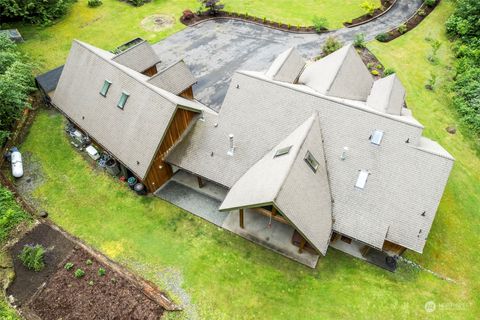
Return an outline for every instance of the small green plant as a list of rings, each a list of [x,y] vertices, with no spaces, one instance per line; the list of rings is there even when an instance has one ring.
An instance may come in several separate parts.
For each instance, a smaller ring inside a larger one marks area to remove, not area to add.
[[[407,28],[406,24],[403,24],[399,26],[398,27],[397,29],[400,34],[402,34],[406,33],[408,29]]]
[[[336,51],[342,47],[342,43],[334,37],[331,36],[327,38],[327,39],[322,47],[322,52],[324,56],[328,55]]]
[[[91,280],[87,283],[91,286],[95,285],[94,284],[94,281],[92,280]]]
[[[434,91],[437,80],[437,78],[436,74],[432,73],[431,72],[429,80],[428,78],[425,87],[428,90]]]
[[[81,269],[76,269],[74,273],[74,276],[77,278],[82,278],[85,274],[85,272]]]
[[[372,62],[368,62],[370,63],[367,63],[367,67],[368,69],[372,69],[375,65],[376,64]]]
[[[366,44],[365,38],[365,34],[361,33],[357,33],[359,34],[356,34],[353,42],[354,46],[354,47],[359,48],[365,48]]]
[[[69,270],[71,270],[74,266],[74,264],[70,262],[67,262],[64,267],[64,269]]]
[[[423,17],[426,16],[426,11],[423,9],[419,9],[417,12],[418,15]]]
[[[435,6],[436,2],[436,0],[424,0],[424,4],[427,6],[431,7]]]
[[[87,4],[89,5],[87,6],[92,8],[101,6],[104,3],[100,0],[88,0]]]
[[[40,271],[45,267],[44,258],[45,250],[43,246],[39,244],[35,245],[25,245],[20,253],[19,258],[22,262],[25,267],[36,272]]]
[[[378,41],[382,42],[386,42],[390,39],[390,35],[387,33],[381,33],[379,34],[374,38]]]
[[[93,263],[91,259],[87,259],[86,261],[86,265],[92,265]]]
[[[364,1],[360,6],[369,16],[373,16],[377,7],[375,3],[370,1]]]
[[[267,20],[265,16],[263,19],[263,23],[266,24]]]
[[[384,72],[384,76],[387,76],[395,73],[395,70],[392,68],[385,68]]]
[[[379,71],[378,71],[374,69],[374,70],[371,71],[371,74],[375,76],[379,76]]]
[[[106,272],[107,271],[103,268],[99,268],[98,271],[98,275],[101,276],[105,276]]]
[[[328,21],[325,17],[321,17],[315,16],[312,21],[314,26],[315,31],[320,33],[328,29]]]
[[[146,1],[147,0],[126,0],[134,6],[138,7],[143,5]]]
[[[290,29],[291,29],[291,24],[288,24],[287,28]]]
[[[383,69],[383,66],[380,64],[378,64],[374,67],[377,69]]]

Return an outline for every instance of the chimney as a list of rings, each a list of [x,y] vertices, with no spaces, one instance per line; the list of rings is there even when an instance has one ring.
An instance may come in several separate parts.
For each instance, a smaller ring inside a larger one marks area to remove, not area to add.
[[[230,147],[228,152],[226,153],[230,156],[233,156],[234,154],[235,149],[234,142],[234,136],[233,134],[229,134],[229,139]]]

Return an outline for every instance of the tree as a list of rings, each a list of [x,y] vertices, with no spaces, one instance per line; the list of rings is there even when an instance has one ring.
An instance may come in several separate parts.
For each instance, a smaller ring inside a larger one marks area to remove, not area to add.
[[[2,21],[7,19],[12,21],[21,20],[29,23],[38,24],[48,24],[65,14],[72,0],[44,0],[40,1],[36,0],[0,0],[0,18]]]
[[[203,7],[207,10],[208,14],[213,15],[219,14],[217,13],[224,8],[224,4],[221,4],[220,1],[222,0],[199,0],[202,6]]]

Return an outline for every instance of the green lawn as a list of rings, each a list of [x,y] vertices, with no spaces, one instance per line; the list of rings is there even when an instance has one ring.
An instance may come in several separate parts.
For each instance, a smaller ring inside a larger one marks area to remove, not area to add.
[[[83,40],[99,47],[110,50],[123,43],[136,37],[141,37],[151,42],[156,42],[184,28],[178,20],[183,10],[189,8],[196,12],[199,6],[198,0],[155,0],[140,7],[133,7],[117,0],[103,0],[104,4],[97,8],[88,8],[85,0],[80,0],[72,6],[67,16],[53,26],[43,28],[19,24],[11,26],[18,28],[26,40],[21,47],[24,52],[28,54],[38,63],[40,71],[46,71],[64,63],[73,39]],[[243,13],[247,12],[251,15],[292,24],[312,25],[312,18],[316,15],[326,17],[330,24],[330,28],[340,28],[343,22],[364,14],[360,6],[365,0],[346,0],[342,1],[328,0],[306,0],[299,2],[291,0],[225,0],[227,10]],[[157,33],[142,29],[141,22],[145,17],[157,13],[171,15],[175,21],[173,26]],[[379,0],[372,1],[379,4]]]
[[[195,313],[202,319],[350,319],[354,318],[405,319],[414,317],[444,319],[477,319],[480,314],[478,302],[480,263],[478,248],[480,229],[480,160],[474,153],[468,140],[459,132],[455,135],[448,135],[443,128],[457,121],[449,108],[450,100],[443,87],[448,83],[451,54],[443,30],[443,23],[452,10],[452,4],[443,0],[439,7],[415,30],[388,44],[373,43],[369,45],[386,66],[394,67],[407,88],[409,107],[413,109],[415,116],[426,126],[425,134],[441,143],[457,159],[429,239],[423,255],[408,253],[408,257],[435,271],[457,280],[456,284],[446,282],[426,273],[402,267],[394,274],[387,272],[332,249],[320,261],[316,270],[312,270],[222,230],[167,203],[150,197],[140,198],[106,175],[95,172],[69,144],[63,133],[63,118],[57,114],[45,111],[40,112],[22,148],[23,152],[29,151],[41,162],[45,181],[34,193],[56,223],[144,277],[148,278],[163,288],[173,279],[181,280],[183,289],[191,300],[191,304],[182,315],[186,318]],[[440,38],[444,44],[440,50],[441,63],[437,66],[430,65],[425,58],[429,51],[425,36]],[[441,80],[438,90],[434,93],[424,90],[423,85],[431,70],[437,73]],[[437,304],[437,310],[430,314],[425,312],[424,304],[431,300]],[[94,39],[100,40],[104,36],[96,35]],[[170,291],[176,297],[180,296]]]

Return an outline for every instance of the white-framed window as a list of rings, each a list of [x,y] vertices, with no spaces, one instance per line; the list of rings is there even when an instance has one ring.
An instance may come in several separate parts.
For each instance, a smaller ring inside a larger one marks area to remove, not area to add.
[[[274,155],[274,158],[279,157],[285,155],[289,153],[292,147],[293,146],[286,146],[288,147],[284,147],[279,149],[278,148]]]
[[[380,130],[376,129],[377,130],[374,130],[370,138],[371,143],[375,145],[380,145],[383,138],[384,132]]]
[[[307,151],[307,152],[304,158],[305,161],[312,170],[315,174],[319,166],[319,163],[315,158],[310,152],[311,151]]]
[[[105,97],[106,97],[108,91],[112,83],[108,80],[105,80],[101,89],[100,94]]]
[[[119,101],[117,105],[117,107],[123,110],[127,100],[129,96],[129,94],[125,92],[122,92],[122,94]]]
[[[359,172],[355,186],[355,187],[360,189],[364,189],[369,175],[370,173],[366,170],[359,170]]]

